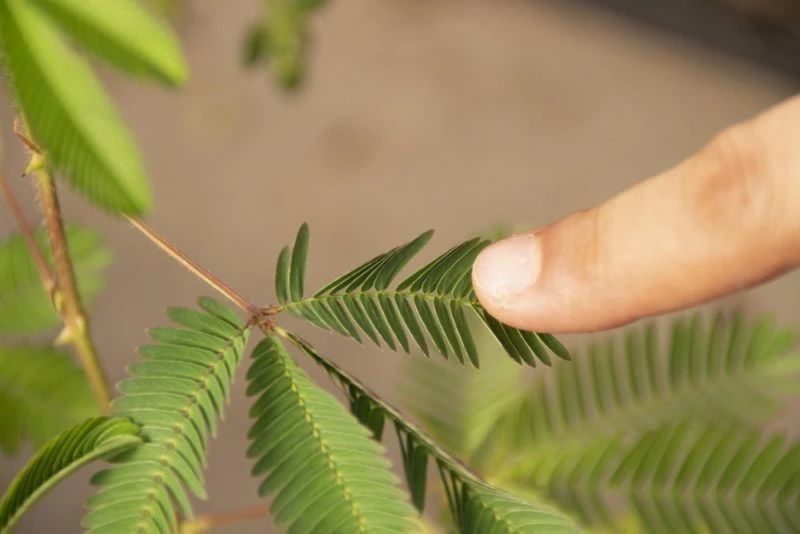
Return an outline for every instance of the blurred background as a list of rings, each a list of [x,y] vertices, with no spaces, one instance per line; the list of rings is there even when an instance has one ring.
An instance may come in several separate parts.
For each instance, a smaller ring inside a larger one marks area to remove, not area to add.
[[[200,262],[257,303],[274,302],[272,277],[275,258],[303,221],[311,223],[310,287],[314,288],[363,261],[432,227],[437,230],[429,254],[497,226],[535,227],[600,202],[633,183],[669,167],[700,148],[717,130],[754,114],[797,91],[798,7],[793,0],[688,0],[665,2],[642,0],[404,0],[376,2],[330,1],[311,18],[308,74],[301,89],[293,94],[282,92],[263,70],[244,71],[239,59],[243,33],[260,12],[260,2],[195,0],[176,4],[175,21],[192,68],[190,83],[178,93],[131,83],[101,68],[106,84],[139,142],[152,178],[156,204],[148,221]],[[64,189],[68,219],[98,227],[116,254],[107,289],[92,308],[92,327],[107,369],[114,382],[122,378],[136,347],[146,341],[145,328],[166,323],[165,307],[188,304],[210,291],[121,221],[108,217]],[[246,448],[247,408],[240,375],[227,418],[211,448],[208,475],[209,500],[196,506],[200,514],[257,504]],[[392,400],[397,369],[406,356],[384,352],[299,326],[316,345]],[[19,524],[18,532],[78,532],[90,469],[58,488]],[[757,289],[739,294],[718,305],[739,307],[750,313],[773,312],[782,323],[800,324],[799,275],[791,274]],[[3,166],[33,220],[38,216],[26,179],[19,179],[26,157],[11,133],[12,113],[3,94],[0,121],[4,142]],[[28,450],[13,461],[0,461],[0,487],[4,486],[28,455]],[[272,528],[266,519],[229,530],[243,533]],[[13,228],[9,215],[1,211],[0,230]],[[566,337],[572,347],[582,340]]]

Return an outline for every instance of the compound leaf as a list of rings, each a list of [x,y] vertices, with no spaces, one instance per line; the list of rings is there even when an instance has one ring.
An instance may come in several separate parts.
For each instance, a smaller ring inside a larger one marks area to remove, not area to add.
[[[112,104],[85,61],[68,48],[51,20],[35,3],[28,0],[1,0],[0,5],[0,44],[5,67],[15,101],[33,138],[46,151],[47,161],[77,189],[97,204],[113,212],[141,215],[150,206],[150,192],[142,162],[132,139]]]
[[[169,28],[151,15],[134,0],[33,0],[64,32],[92,54],[103,59],[118,68],[132,75],[149,77],[171,85],[179,85],[185,81],[188,69],[177,40]]]
[[[97,459],[109,457],[139,444],[143,441],[138,437],[139,427],[125,418],[96,417],[85,421],[61,433],[50,440],[27,464],[10,485],[0,504],[0,533],[7,534],[19,519],[34,503],[59,482],[83,466]]]

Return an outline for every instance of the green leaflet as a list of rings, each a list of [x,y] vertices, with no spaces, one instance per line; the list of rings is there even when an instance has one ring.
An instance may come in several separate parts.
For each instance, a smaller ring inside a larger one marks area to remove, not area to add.
[[[461,533],[482,534],[487,532],[510,533],[538,533],[545,532],[555,534],[577,533],[578,529],[571,521],[556,511],[546,507],[535,507],[520,499],[485,484],[474,482],[462,482],[459,486],[459,481],[453,478],[451,474],[443,470],[442,476],[450,501],[456,509],[457,524]]]
[[[249,26],[242,43],[241,52],[241,61],[243,66],[248,67],[254,67],[260,62],[265,60],[267,52],[267,36],[262,22],[259,21]]]
[[[586,353],[568,365],[555,365],[550,373],[541,373],[534,377],[534,385],[500,420],[497,428],[507,430],[504,435],[510,449],[527,447],[543,439],[583,436],[623,429],[653,429],[663,423],[687,416],[710,422],[729,420],[745,423],[762,420],[778,407],[777,398],[790,392],[796,386],[798,365],[793,350],[795,334],[792,330],[777,327],[768,317],[747,325],[739,316],[718,316],[705,322],[699,314],[675,322],[670,332],[668,349],[662,351],[659,332],[653,325],[628,329],[622,344],[611,340],[591,345]]]
[[[579,531],[566,516],[554,509],[525,502],[485,483],[472,473],[459,461],[439,446],[428,436],[412,424],[395,409],[368,390],[356,379],[320,355],[310,346],[292,334],[283,332],[289,339],[325,370],[350,398],[352,406],[355,400],[370,404],[370,410],[361,409],[357,414],[369,413],[373,419],[378,411],[393,421],[397,431],[407,482],[418,510],[422,512],[427,481],[427,465],[429,457],[436,461],[454,521],[460,532],[480,534],[484,532],[505,533],[537,533],[541,532],[574,533]]]
[[[403,461],[403,469],[409,488],[414,506],[422,514],[425,505],[427,486],[427,471],[429,455],[429,450],[425,443],[417,440],[415,435],[403,425],[395,423],[395,427]],[[380,412],[380,406],[372,403],[372,412]],[[369,400],[368,396],[362,397]]]
[[[1,0],[0,5],[0,44],[5,67],[16,102],[34,139],[45,149],[48,162],[76,188],[99,205],[113,212],[140,214],[149,209],[150,191],[138,151],[115,109],[84,60],[68,49],[51,20],[30,0]]]
[[[34,0],[33,2],[52,17],[53,23],[58,25],[73,39],[92,54],[105,60],[116,67],[132,75],[149,77],[171,85],[180,85],[187,79],[188,70],[177,40],[168,27],[156,19],[134,0]]]
[[[590,444],[557,453],[558,459],[550,462],[532,461],[527,468],[537,478],[560,481],[591,488],[590,494],[602,489],[609,495],[616,491],[617,498],[633,509],[642,529],[651,532],[794,532],[800,525],[800,443],[787,441],[784,436],[757,431],[746,431],[737,426],[700,424],[696,421],[682,421],[641,435],[633,439],[598,439]],[[587,502],[580,508],[577,500],[571,503],[571,508],[579,509],[585,521],[598,521],[587,512]],[[597,499],[593,504],[603,512],[607,504]]]
[[[0,533],[7,533],[32,504],[58,483],[81,467],[96,459],[109,457],[142,442],[137,435],[139,430],[138,426],[123,418],[99,417],[87,420],[61,433],[49,441],[27,464],[10,485],[0,504]]]
[[[274,495],[270,511],[276,523],[286,525],[290,532],[406,532],[417,530],[414,511],[398,486],[382,446],[370,437],[370,431],[363,427],[329,394],[313,384],[275,337],[266,337],[253,352],[253,362],[248,373],[248,394],[258,396],[251,410],[253,425],[250,432],[251,444],[247,455],[258,459],[252,474],[267,476],[258,491],[261,496]]]
[[[49,297],[45,292],[33,259],[21,235],[13,234],[0,242],[0,334],[28,334],[58,326],[62,321],[53,308]],[[93,230],[70,225],[66,229],[67,240],[80,290],[84,303],[89,303],[104,286],[104,270],[111,262],[111,252],[102,244],[99,234]],[[49,257],[50,253],[49,242],[42,230],[36,235],[41,247]]]
[[[119,69],[135,76],[146,76],[170,85],[180,85],[187,80],[188,69],[179,44],[169,27],[159,21],[133,0],[33,0],[65,32],[88,51]]]
[[[653,325],[630,328],[619,343],[605,342],[594,344],[574,361],[535,374],[532,384],[507,377],[492,385],[474,383],[469,369],[429,365],[411,370],[407,375],[406,397],[431,431],[444,436],[460,436],[461,422],[494,419],[496,424],[483,433],[488,439],[468,457],[470,464],[493,474],[494,479],[519,491],[528,491],[573,513],[584,525],[620,531],[615,523],[625,511],[645,532],[764,532],[797,530],[797,484],[788,482],[800,471],[800,448],[795,441],[783,442],[753,429],[775,410],[777,397],[797,389],[797,366],[792,331],[776,327],[771,320],[745,321],[741,317],[717,315],[709,321],[695,315],[674,322],[665,344]],[[515,400],[497,412],[483,387]],[[470,390],[479,394],[486,402],[465,402]],[[483,368],[476,378],[492,379]],[[745,471],[756,469],[745,484]]]
[[[208,298],[198,300],[203,311],[175,308],[168,311],[170,318],[186,328],[153,328],[148,333],[158,343],[138,349],[144,360],[129,367],[131,377],[118,384],[123,395],[112,402],[115,413],[129,418],[141,426],[145,444],[114,459],[116,465],[95,475],[91,481],[101,487],[88,501],[89,510],[82,523],[91,532],[176,531],[178,518],[173,503],[184,517],[192,517],[189,492],[200,498],[205,498],[203,475],[208,435],[214,435],[218,418],[222,417],[235,371],[241,358],[250,331],[231,310]]]
[[[412,339],[426,355],[433,348],[446,358],[452,355],[462,363],[468,359],[475,367],[479,365],[478,351],[473,336],[472,319],[477,318],[516,362],[535,366],[537,359],[548,366],[552,355],[569,360],[569,352],[551,335],[524,331],[501,324],[482,309],[472,289],[471,270],[475,257],[490,242],[476,238],[456,246],[424,266],[394,287],[390,288],[400,272],[431,238],[432,231],[426,232],[409,242],[378,256],[334,280],[312,296],[305,298],[303,288],[308,250],[308,227],[304,223],[292,248],[284,248],[278,259],[275,282],[280,308],[301,317],[326,330],[333,331],[360,341],[362,334],[378,345],[384,344],[392,350],[409,352]]]
[[[286,89],[295,89],[302,81],[305,69],[307,40],[306,34],[307,18],[311,11],[323,4],[323,0],[264,0],[264,13],[261,20],[251,26],[245,36],[242,47],[242,61],[245,66],[251,67],[261,62],[268,63],[274,77]]]
[[[64,351],[49,347],[18,346],[14,347],[0,347],[0,451],[7,454],[15,453],[22,441],[29,440],[38,447],[63,430],[89,417],[97,415],[98,411],[82,370],[75,365]]]
[[[459,365],[455,361],[435,359],[410,359],[404,362],[400,379],[399,392],[404,405],[443,446],[466,458],[477,458],[487,442],[491,443],[497,422],[524,394],[521,368],[503,354],[488,335],[477,335],[475,341],[482,359],[480,369]]]

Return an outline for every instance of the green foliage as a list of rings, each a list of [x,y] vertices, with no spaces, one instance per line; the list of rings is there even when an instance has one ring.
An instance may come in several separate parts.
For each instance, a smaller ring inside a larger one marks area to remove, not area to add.
[[[421,528],[414,509],[422,513],[429,498],[428,470],[436,466],[455,530],[468,533],[577,532],[578,528],[562,509],[592,529],[616,531],[635,524],[639,530],[665,532],[779,532],[800,530],[800,443],[759,427],[783,394],[796,389],[798,362],[791,351],[795,335],[765,318],[748,326],[740,317],[717,316],[708,324],[698,317],[676,321],[664,346],[654,326],[629,330],[621,349],[612,341],[593,345],[575,362],[553,336],[523,332],[497,323],[481,309],[471,285],[471,263],[488,242],[477,238],[458,245],[398,282],[398,275],[432,237],[429,231],[335,279],[310,297],[305,294],[310,230],[303,224],[292,247],[282,249],[275,276],[279,305],[254,312],[244,324],[230,309],[210,299],[199,299],[201,311],[172,307],[168,317],[185,328],[157,328],[149,331],[156,343],[139,348],[144,361],[131,365],[113,406],[122,438],[82,425],[53,440],[21,476],[0,508],[0,521],[16,520],[35,498],[80,465],[96,457],[113,455],[113,465],[91,479],[101,488],[89,500],[83,524],[91,532],[175,532],[192,516],[191,495],[205,498],[203,474],[209,435],[215,436],[250,330],[259,325],[268,335],[256,348],[248,375],[248,395],[253,396],[250,456],[256,459],[253,476],[264,477],[258,495],[272,497],[271,512],[276,522],[291,531],[415,531]],[[69,360],[49,349],[0,349],[0,412],[12,414],[0,429],[0,446],[13,450],[25,436],[42,441],[77,412],[63,365]],[[404,416],[294,334],[275,324],[273,315],[286,310],[328,331],[410,353],[412,339],[427,355],[433,348],[446,358],[410,363],[403,389],[411,407],[438,440],[492,478],[490,485]],[[23,293],[37,275],[17,236],[1,244],[0,281]],[[315,385],[284,348],[277,336],[286,338],[326,371],[346,396],[352,415],[329,394]],[[400,489],[381,445],[387,421],[395,428],[410,499]],[[84,250],[87,280],[105,263],[95,240],[76,232],[77,256]],[[550,366],[527,378],[514,362],[535,365],[536,359]],[[72,367],[82,392],[82,403],[92,405],[83,377]],[[0,303],[0,321],[21,305]],[[33,303],[47,296],[36,292],[16,298]],[[48,401],[68,414],[41,407]]]
[[[404,361],[399,388],[401,397],[414,415],[431,433],[437,441],[456,453],[467,458],[474,458],[479,454],[498,421],[519,399],[517,392],[522,391],[522,379],[519,366],[509,359],[497,353],[495,342],[486,335],[478,335],[475,341],[482,358],[480,369],[463,366],[452,360],[412,358]]]
[[[53,23],[58,25],[73,39],[93,55],[103,59],[119,69],[136,76],[145,76],[170,85],[180,85],[187,79],[188,69],[181,52],[179,44],[170,30],[151,15],[134,0],[32,0],[35,4],[52,17]]]
[[[150,206],[150,192],[142,162],[131,137],[114,107],[85,61],[67,47],[59,30],[64,29],[77,41],[94,53],[129,71],[149,74],[174,83],[180,82],[185,76],[183,61],[167,31],[152,20],[130,0],[115,0],[113,10],[103,1],[1,0],[0,5],[0,46],[13,95],[29,132],[46,153],[46,162],[62,173],[73,186],[99,205],[113,212],[140,214]]]
[[[264,26],[260,21],[250,26],[246,32],[242,46],[241,55],[241,59],[244,66],[249,67],[254,67],[266,59],[267,49],[267,35]]]
[[[473,482],[464,482],[459,485],[457,480],[452,480],[451,485],[447,485],[448,474],[442,474],[447,486],[448,500],[457,511],[456,522],[460,532],[479,534],[490,532],[505,533],[536,533],[545,532],[555,534],[576,533],[577,529],[572,522],[556,512],[545,507],[534,507],[522,500],[484,484]]]
[[[427,481],[427,464],[429,456],[434,460],[439,470],[453,519],[461,532],[470,533],[492,532],[499,533],[557,532],[562,533],[578,531],[569,519],[558,511],[549,507],[529,503],[513,497],[481,480],[390,405],[368,390],[356,379],[319,354],[309,345],[290,333],[285,333],[302,351],[320,365],[343,390],[353,404],[357,401],[370,403],[370,408],[356,413],[369,413],[374,422],[376,412],[382,413],[384,418],[391,419],[397,431],[407,481],[416,507],[422,512]]]
[[[324,0],[264,0],[264,13],[260,21],[252,25],[246,33],[242,48],[242,62],[247,66],[251,67],[263,62],[268,63],[275,78],[285,89],[294,89],[302,82],[305,69],[307,41],[306,29],[310,13],[323,4]]]
[[[499,409],[477,403],[457,402],[440,391],[461,391],[461,398],[481,397],[485,386],[464,369],[430,364],[425,374],[418,369],[406,373],[405,397],[424,422],[447,440],[469,435],[467,425],[483,428],[476,439],[481,445],[468,451],[471,463],[490,474],[500,485],[533,494],[575,514],[586,526],[616,529],[619,516],[629,511],[640,525],[639,530],[658,532],[766,532],[796,530],[800,462],[799,445],[759,431],[759,423],[774,412],[779,397],[797,387],[797,362],[792,350],[793,332],[777,327],[767,318],[748,324],[738,316],[727,318],[718,314],[709,324],[698,317],[674,322],[665,351],[654,325],[628,330],[621,352],[612,341],[591,345],[587,353],[533,376],[531,385],[519,375],[498,373],[489,390],[504,392],[507,403]],[[487,367],[504,361],[497,355]]]
[[[97,459],[106,458],[141,443],[141,439],[137,435],[139,430],[138,426],[123,418],[99,417],[87,420],[61,433],[52,439],[33,457],[10,485],[0,504],[0,533],[7,533],[26,510],[59,482],[83,466]]]
[[[182,8],[184,7],[184,2],[181,0],[146,0],[145,3],[147,8],[166,20],[172,21],[178,19],[182,12]]]
[[[370,437],[370,432],[349,415],[333,397],[313,384],[275,337],[271,336],[264,339],[253,352],[253,362],[248,374],[248,394],[259,395],[250,412],[254,422],[250,432],[251,444],[247,455],[259,459],[253,470],[253,476],[267,475],[259,490],[261,496],[275,494],[271,507],[272,516],[277,523],[286,525],[293,532],[406,532],[415,530],[414,511],[401,491],[384,455],[383,447]]]
[[[528,478],[519,477],[516,482],[546,488],[553,498],[580,514],[587,523],[606,524],[612,516],[609,498],[614,494],[633,509],[643,529],[647,531],[682,532],[795,532],[800,524],[800,443],[787,440],[785,436],[744,428],[738,425],[720,425],[692,420],[683,420],[642,434],[592,440],[557,452],[554,448],[525,463],[519,474],[525,473]]]
[[[0,334],[29,334],[58,326],[61,321],[43,287],[32,256],[21,235],[13,234],[0,242]],[[103,246],[99,234],[93,230],[72,226],[67,226],[67,242],[75,270],[81,296],[85,304],[90,302],[102,288],[104,284],[103,272],[110,262],[112,253]],[[39,232],[37,237],[40,247],[47,254],[47,259],[51,258],[49,243],[44,232]]]
[[[479,360],[468,317],[476,315],[515,361],[535,366],[536,358],[549,366],[552,354],[569,360],[569,353],[552,335],[524,331],[503,325],[489,315],[479,304],[472,288],[471,271],[473,259],[490,242],[476,238],[456,246],[418,270],[393,288],[389,287],[400,272],[431,238],[432,231],[426,232],[409,242],[376,257],[330,283],[310,297],[304,297],[304,284],[309,238],[308,226],[304,224],[300,229],[293,247],[285,247],[279,255],[276,271],[276,292],[281,305],[279,310],[286,310],[323,328],[361,341],[361,332],[377,345],[383,343],[392,350],[410,351],[409,339],[413,339],[425,354],[429,354],[429,343],[446,358],[452,354],[462,363],[466,358],[477,367]]]
[[[497,427],[506,430],[505,436],[520,446],[545,439],[582,435],[595,435],[621,429],[650,429],[688,416],[711,422],[731,420],[743,423],[760,420],[772,413],[778,405],[776,397],[791,391],[797,384],[798,363],[791,350],[795,336],[792,330],[777,328],[768,317],[747,326],[739,315],[728,318],[719,314],[707,326],[698,314],[687,321],[680,319],[673,324],[667,350],[661,350],[657,331],[653,325],[628,331],[621,351],[611,338],[605,343],[590,345],[587,353],[570,365],[555,366],[552,373],[536,375],[534,385],[508,413]]]
[[[97,413],[97,409],[83,373],[63,351],[48,347],[19,346],[15,347],[0,347],[0,451],[9,454],[16,452],[22,440],[30,440],[37,448],[57,433]]]
[[[142,427],[141,435],[147,443],[114,459],[118,464],[93,476],[93,482],[102,488],[88,500],[89,510],[82,523],[92,532],[172,531],[177,528],[177,516],[172,504],[176,503],[184,517],[192,517],[187,489],[200,498],[205,498],[203,475],[208,433],[215,435],[217,418],[222,416],[235,371],[241,359],[249,330],[232,311],[213,300],[202,297],[199,302],[203,312],[176,307],[168,311],[169,318],[187,328],[153,328],[148,333],[158,344],[142,346],[139,350],[145,361],[131,365],[128,370],[131,377],[120,383],[119,388],[124,395],[113,402],[115,413],[129,418]]]

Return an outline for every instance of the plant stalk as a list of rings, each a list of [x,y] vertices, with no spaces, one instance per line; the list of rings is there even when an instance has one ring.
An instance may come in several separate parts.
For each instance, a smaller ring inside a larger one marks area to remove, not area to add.
[[[52,249],[56,275],[56,287],[54,304],[65,323],[65,336],[61,338],[73,345],[81,362],[92,392],[103,414],[111,414],[111,395],[109,385],[90,334],[88,321],[80,298],[71,258],[68,249],[57,191],[50,171],[43,164],[34,169],[40,204],[44,212],[46,224]]]
[[[131,225],[138,230],[163,251],[203,281],[223,295],[251,317],[259,317],[263,311],[230,286],[218,278],[178,248],[145,222],[137,218],[127,217]]]
[[[6,202],[18,228],[20,231],[33,259],[40,276],[42,283],[51,300],[54,300],[56,287],[54,277],[42,251],[37,242],[33,232],[24,215],[10,187],[4,174],[0,171],[0,191]]]

